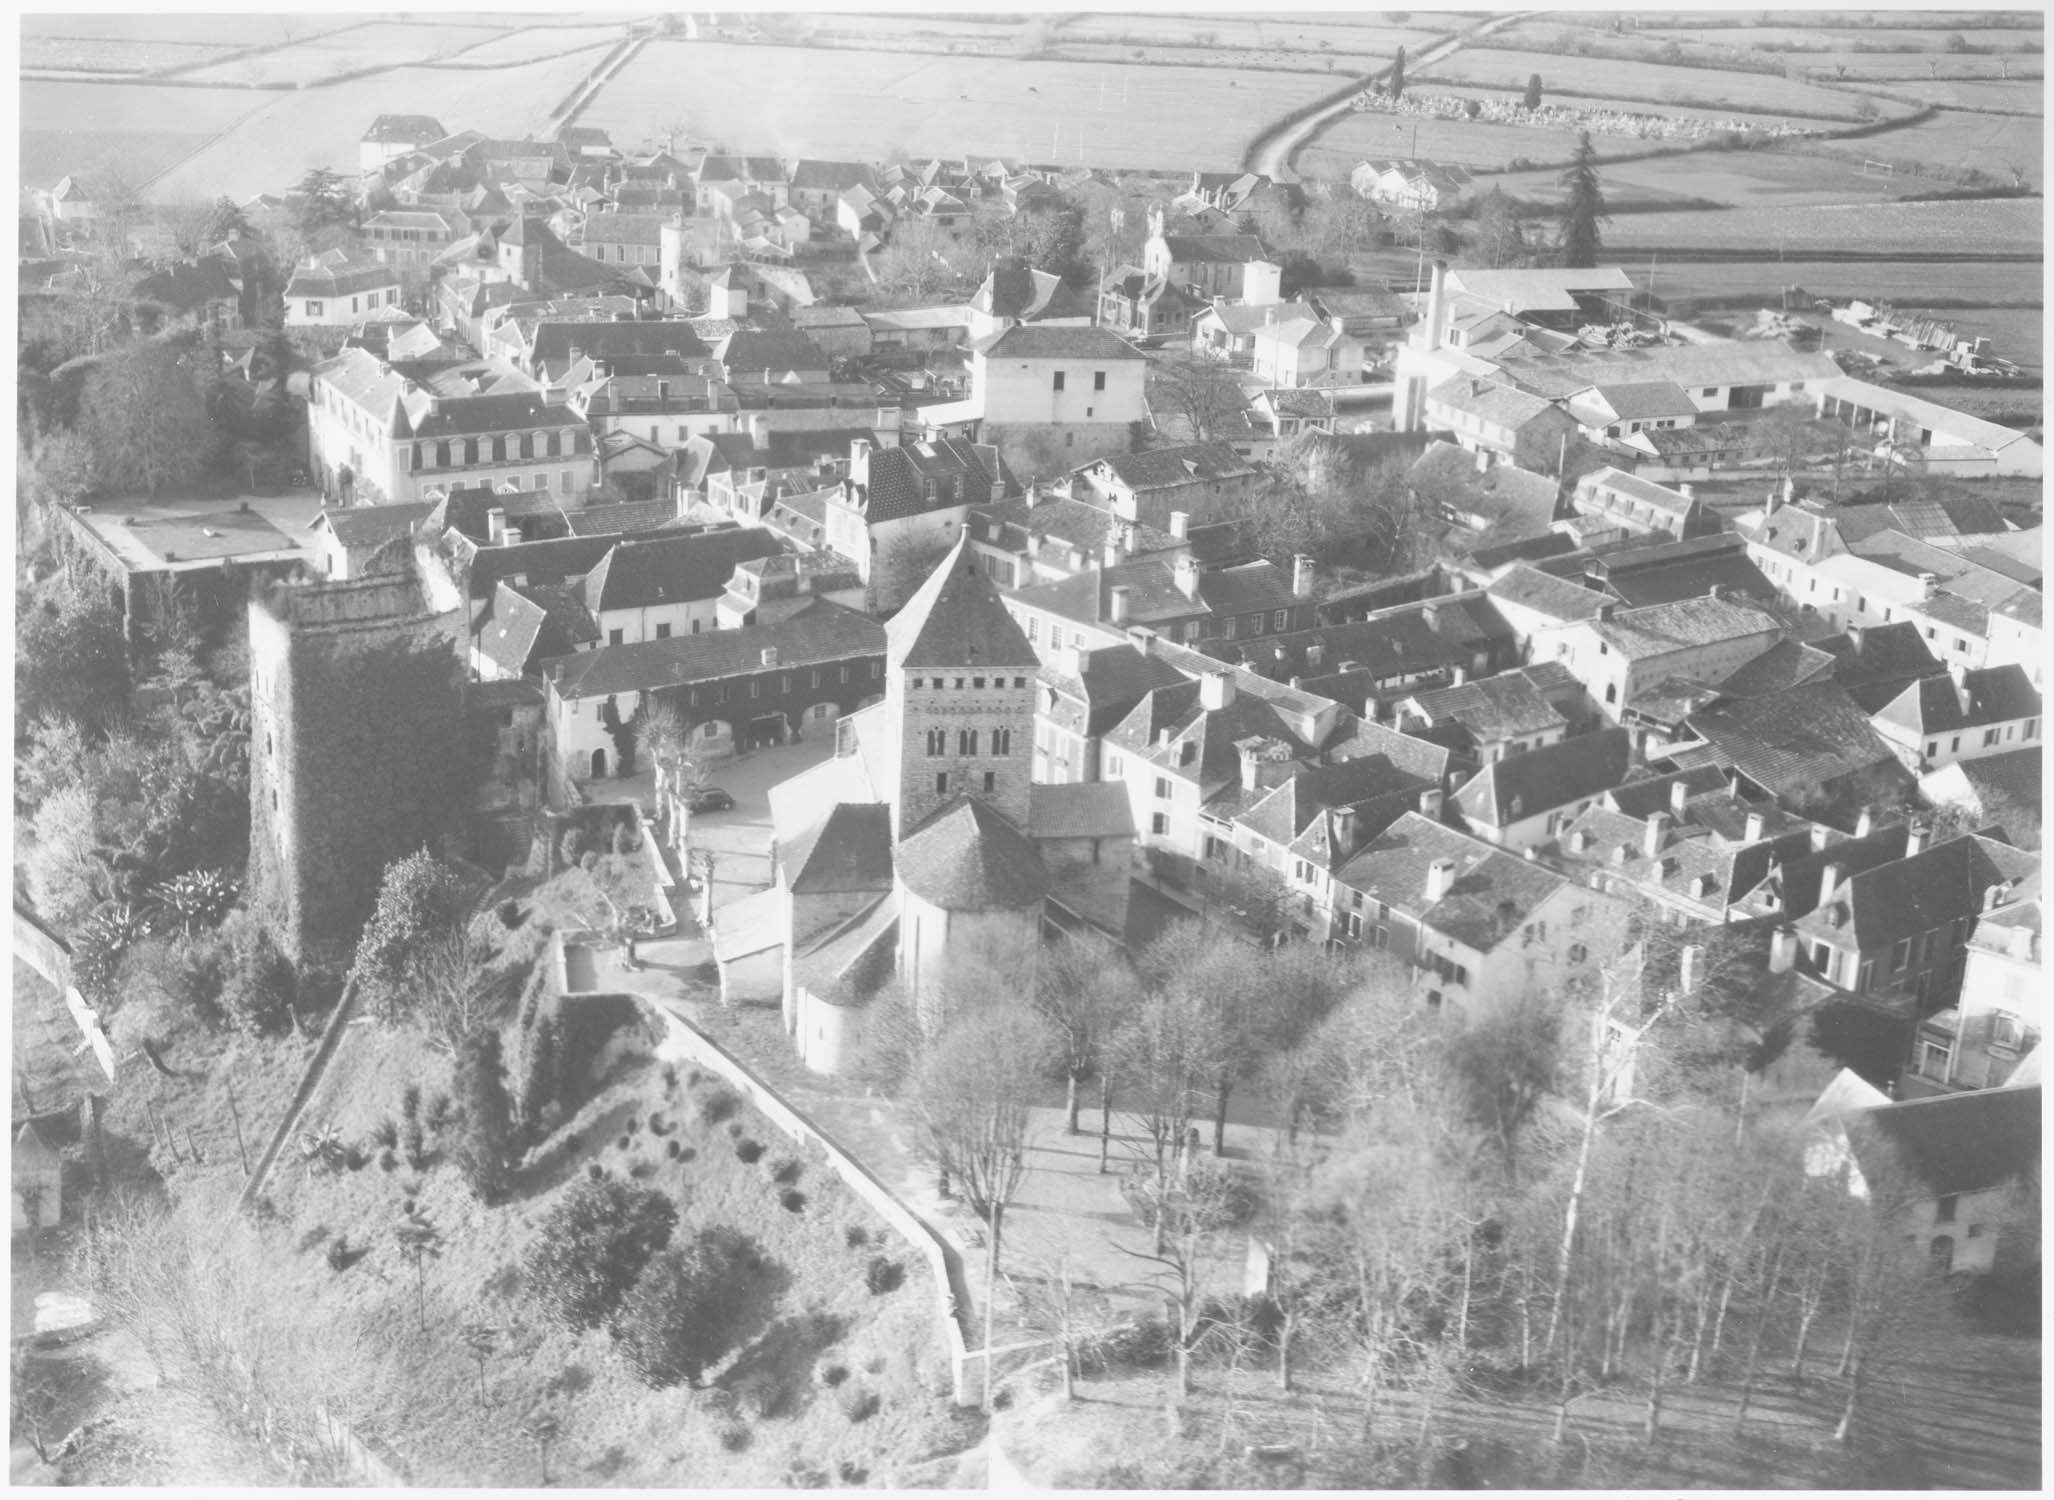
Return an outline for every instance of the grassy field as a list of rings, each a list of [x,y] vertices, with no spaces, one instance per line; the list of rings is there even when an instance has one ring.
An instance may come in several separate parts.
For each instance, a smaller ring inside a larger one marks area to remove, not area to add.
[[[506,28],[416,25],[376,22],[258,55],[222,62],[182,75],[196,82],[302,86],[366,68],[420,63],[460,52],[466,61],[482,56]],[[528,59],[546,51],[561,51],[573,43],[528,42],[520,56]]]
[[[1766,114],[1790,114],[1856,122],[1859,100],[1846,93],[1767,74],[1728,72],[1511,50],[1482,48],[1461,50],[1433,64],[1416,82],[1423,85],[1435,79],[1522,90],[1530,74],[1539,73],[1546,91],[1568,91],[1601,98],[1698,104]]]
[[[1458,120],[1396,116],[1370,110],[1343,115],[1301,150],[1295,163],[1301,172],[1313,177],[1343,178],[1362,158],[1418,155],[1479,170],[1503,169],[1517,163],[1565,163],[1578,147],[1576,131]],[[1592,145],[1600,159],[1647,150],[1647,143],[1631,137],[1592,135]]]
[[[1637,62],[1657,63],[1657,52],[1673,46],[1695,71],[1733,67],[1735,60],[1770,61],[1798,77],[1841,80],[1949,77],[1990,78],[2040,73],[2043,32],[2034,28],[1961,28],[1962,17],[1937,13],[1932,27],[1906,25],[1903,13],[1882,12],[1889,25],[1830,24],[1842,18],[1822,12],[1770,18],[1770,25],[1756,24],[1752,18],[1736,25],[1730,12],[1722,24],[1704,24],[1710,16],[1650,15],[1645,26],[1626,25],[1615,33],[1610,16],[1578,24],[1573,17],[1557,16],[1521,22],[1503,34],[1509,44],[1571,52],[1582,50],[1625,52]],[[1959,28],[1974,52],[1948,52],[1947,37]]]
[[[313,37],[362,23],[361,16],[330,14],[295,14],[285,10],[263,15],[148,13],[129,14],[73,12],[22,15],[20,28],[24,39],[45,37],[100,38],[146,44],[152,42],[237,48]]]
[[[1685,106],[1670,104],[1653,104],[1641,99],[1592,97],[1564,95],[1556,102],[1580,110],[1613,110],[1624,114],[1653,115],[1665,118],[1708,120],[1723,123],[1730,122],[1740,128],[1766,128],[1780,124],[1789,124],[1801,129],[1814,128],[1817,122],[1808,122],[1792,116],[1760,113],[1721,106]],[[1515,88],[1434,82],[1430,89],[1435,94],[1458,98],[1475,98],[1515,103],[1523,99],[1524,83]]]
[[[469,128],[494,136],[513,137],[548,131],[550,109],[582,78],[598,54],[589,50],[519,68],[479,71],[401,69],[325,89],[259,94],[180,90],[197,98],[232,98],[256,108],[223,137],[167,173],[151,190],[158,199],[226,194],[238,197],[286,190],[310,168],[324,165],[351,174],[357,169],[359,137],[376,114],[430,109],[452,129]],[[26,84],[25,96],[41,85]]]
[[[292,1295],[319,1311],[346,1302],[361,1311],[389,1304],[391,1316],[413,1323],[414,1283],[383,1230],[409,1195],[442,1232],[448,1248],[425,1276],[428,1323],[421,1387],[427,1401],[396,1448],[420,1484],[532,1485],[538,1456],[513,1426],[545,1402],[561,1415],[564,1431],[549,1463],[560,1483],[632,1486],[756,1486],[780,1484],[805,1467],[833,1475],[844,1461],[879,1478],[960,1439],[955,1411],[928,1390],[938,1364],[930,1294],[919,1262],[822,1166],[788,1151],[768,1124],[736,1100],[733,1116],[709,1122],[696,1106],[721,1086],[686,1071],[668,1084],[633,1022],[594,1061],[596,1091],[530,1158],[507,1205],[483,1209],[450,1164],[310,1174],[296,1164],[275,1184],[275,1235]],[[726,1226],[753,1240],[770,1269],[750,1289],[749,1329],[735,1355],[708,1374],[709,1389],[650,1390],[615,1356],[607,1333],[574,1334],[545,1319],[520,1290],[521,1266],[551,1201],[591,1164],[672,1194],[680,1206],[679,1240],[699,1227]],[[353,1139],[398,1113],[398,1092],[410,1079],[435,1092],[439,1066],[406,1037],[369,1030],[352,1040],[316,1102],[317,1121]],[[479,1320],[500,1330],[499,1350],[481,1376],[454,1331]],[[877,1252],[902,1262],[908,1274],[899,1289],[876,1297],[865,1286],[863,1269]],[[325,1246],[336,1233],[371,1251],[365,1260],[339,1276],[326,1265]],[[857,1388],[880,1398],[876,1415],[852,1423],[842,1403]],[[731,1452],[721,1440],[726,1402],[749,1435],[746,1449]],[[785,1207],[774,1171],[794,1160],[799,1208]],[[767,1148],[753,1166],[738,1159],[738,1142],[753,1139]],[[779,1392],[760,1416],[749,1388],[760,1386]],[[661,1137],[643,1124],[656,1112],[667,1122]],[[834,1365],[847,1377],[836,1387],[824,1373]],[[683,1161],[667,1153],[673,1142],[693,1153]],[[847,1242],[853,1226],[867,1243]]]
[[[1997,115],[1942,110],[1933,117],[1860,139],[1819,143],[1824,150],[1858,159],[1913,161],[1949,171],[1976,168],[1993,180],[2009,184],[2013,167],[2023,171],[2028,183],[2039,185],[2044,177],[2044,122],[2039,116]]]
[[[1095,165],[1220,170],[1234,167],[1247,140],[1272,119],[1316,97],[1328,86],[1324,79],[1284,73],[1254,73],[1235,78],[1218,69],[1129,67],[883,52],[657,40],[603,88],[580,122],[609,130],[617,142],[631,143],[675,128],[680,138],[742,150],[865,158],[962,151],[1039,161],[1083,159]],[[880,96],[893,102],[889,111],[875,107]]]
[[[77,70],[135,75],[170,66],[201,63],[234,49],[212,44],[174,41],[139,41],[93,37],[58,37],[23,35],[20,63],[23,68]]]
[[[1873,86],[1880,90],[1916,98],[1931,104],[2040,116],[2044,115],[2045,83],[2043,78],[2014,78],[2010,80],[1907,79]]]
[[[1764,250],[1772,258],[1779,246],[1786,251],[1860,251],[1871,254],[2039,254],[2043,245],[2042,204],[2034,198],[1937,202],[1811,204],[1801,215],[1761,206],[1698,212],[1651,213],[1620,216],[1604,229],[1604,241],[1610,248],[1645,247],[1708,250]]]
[[[64,175],[111,167],[136,180],[162,170],[203,145],[209,137],[259,113],[272,103],[272,96],[242,91],[212,91],[164,86],[25,80],[20,87],[23,127],[20,144],[21,178],[25,186],[51,186]],[[247,191],[277,190],[290,184],[273,179]],[[368,122],[368,116],[352,130],[352,140]],[[225,182],[211,191],[238,191]],[[353,144],[348,159],[356,160]]]
[[[1740,207],[1790,208],[1814,204],[1892,200],[1931,187],[1917,179],[1859,175],[1857,162],[1774,151],[1701,151],[1609,165],[1603,173],[1603,187],[1609,202],[1705,200]],[[1558,200],[1561,194],[1558,171],[1500,174],[1489,180],[1513,197],[1531,201]]]

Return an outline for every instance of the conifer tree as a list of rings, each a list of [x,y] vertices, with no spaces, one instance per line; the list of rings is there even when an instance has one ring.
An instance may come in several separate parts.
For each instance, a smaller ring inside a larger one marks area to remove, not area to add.
[[[1559,264],[1566,268],[1594,267],[1601,244],[1598,225],[1609,220],[1596,168],[1596,154],[1588,132],[1580,134],[1576,155],[1559,180],[1565,191],[1559,241]]]

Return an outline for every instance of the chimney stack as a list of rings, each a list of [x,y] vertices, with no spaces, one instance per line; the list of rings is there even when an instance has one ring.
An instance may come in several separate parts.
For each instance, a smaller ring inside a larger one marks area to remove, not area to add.
[[[1204,572],[1204,563],[1196,558],[1184,553],[1177,558],[1174,567],[1174,581],[1179,593],[1187,599],[1197,599],[1199,591],[1199,584]]]
[[[1702,978],[1704,951],[1700,945],[1692,944],[1684,948],[1680,956],[1678,982],[1679,989],[1685,996],[1695,991]]]
[[[1333,808],[1335,841],[1338,853],[1344,856],[1353,852],[1357,846],[1358,832],[1357,810],[1352,804]]]
[[[1438,258],[1433,265],[1428,302],[1419,345],[1425,351],[1431,352],[1440,348],[1445,314],[1447,262]]]
[[[1676,485],[1677,492],[1687,501],[1694,500],[1694,484],[1687,482]]]
[[[1189,515],[1185,511],[1171,511],[1168,518],[1169,524],[1169,533],[1173,539],[1184,540],[1188,539]]]
[[[1673,815],[1681,817],[1685,811],[1690,789],[1686,779],[1679,777],[1670,785],[1670,809]]]
[[[1931,833],[1930,825],[1922,822],[1914,822],[1908,827],[1905,851],[1905,857],[1909,858],[1924,853],[1928,846]]]
[[[1418,810],[1421,816],[1437,823],[1443,821],[1445,794],[1440,787],[1430,787],[1419,793]]]
[[[760,665],[767,667],[776,667],[779,663],[779,649],[774,645],[762,647],[760,655]]]
[[[1743,842],[1750,845],[1761,842],[1765,832],[1765,818],[1763,813],[1757,810],[1750,810],[1746,815],[1743,837]]]
[[[1859,815],[1854,835],[1858,839],[1867,837],[1873,830],[1874,821],[1872,811],[1865,807]]]
[[[1453,883],[1457,868],[1454,860],[1442,858],[1433,860],[1428,870],[1424,894],[1425,903],[1430,906],[1445,897]]]
[[[1102,548],[1102,563],[1105,568],[1117,567],[1127,559],[1126,535],[1124,527],[1116,523],[1107,527]]]
[[[1201,707],[1207,711],[1223,710],[1234,702],[1236,689],[1232,672],[1225,669],[1205,672],[1200,679],[1200,695]]]
[[[850,440],[849,477],[852,482],[858,485],[868,485],[868,460],[872,445],[868,438],[859,436]]]
[[[1782,926],[1772,932],[1769,951],[1768,968],[1771,973],[1787,973],[1794,967],[1797,953],[1797,934],[1792,927]]]
[[[491,546],[505,545],[507,532],[507,511],[503,508],[495,507],[487,510],[488,542]]]
[[[1949,674],[1962,716],[1967,718],[1973,715],[1973,698],[1966,683],[1967,667],[1959,662],[1949,665]]]
[[[1492,450],[1485,448],[1478,448],[1475,457],[1475,470],[1479,475],[1488,474],[1493,466],[1493,455]]]
[[[1301,599],[1310,598],[1313,592],[1315,572],[1315,558],[1303,553],[1294,555],[1292,575],[1292,592],[1295,597]]]
[[[1108,591],[1108,614],[1110,622],[1116,624],[1124,624],[1128,618],[1129,602],[1131,591],[1128,585],[1112,585]]]
[[[1832,902],[1846,880],[1847,872],[1845,864],[1837,860],[1826,864],[1822,867],[1817,905],[1822,908]]]
[[[1643,843],[1644,852],[1649,859],[1657,857],[1663,848],[1670,828],[1671,820],[1667,813],[1656,812],[1649,815],[1645,823]]]

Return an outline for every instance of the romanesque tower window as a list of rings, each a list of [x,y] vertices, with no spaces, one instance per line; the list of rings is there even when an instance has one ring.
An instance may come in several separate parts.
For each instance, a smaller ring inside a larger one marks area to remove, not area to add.
[[[978,731],[974,729],[959,730],[958,747],[958,754],[968,756],[977,754]]]
[[[1010,754],[1011,732],[1009,728],[997,728],[992,731],[991,740],[991,754],[996,757],[1003,757]]]
[[[926,732],[926,751],[929,756],[945,755],[947,733],[946,729],[931,729]]]

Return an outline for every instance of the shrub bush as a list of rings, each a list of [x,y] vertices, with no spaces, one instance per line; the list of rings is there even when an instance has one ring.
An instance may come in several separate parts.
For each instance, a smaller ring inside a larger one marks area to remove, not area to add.
[[[622,1152],[631,1149],[632,1143],[630,1135],[624,1133],[617,1138],[617,1146]]]
[[[612,1332],[630,1366],[649,1385],[662,1388],[682,1380],[696,1382],[706,1366],[722,1358],[739,1338],[741,1301],[732,1294],[736,1280],[747,1273],[740,1263],[736,1239],[730,1232],[702,1229],[688,1244],[663,1250],[648,1260],[612,1321]]]
[[[673,1160],[679,1159],[682,1149],[679,1142],[673,1140],[667,1143],[667,1155]]]
[[[779,1199],[780,1204],[786,1211],[794,1213],[802,1212],[807,1201],[804,1193],[796,1188],[789,1188],[782,1192]]]
[[[739,1120],[729,1121],[727,1128],[727,1134],[732,1139],[741,1139],[745,1131],[744,1123]]]
[[[697,1107],[698,1116],[707,1126],[717,1125],[730,1119],[740,1107],[741,1100],[733,1091],[719,1087],[700,1098]],[[693,1083],[700,1081],[696,1072],[693,1076]]]
[[[398,1163],[394,1150],[389,1149],[382,1151],[378,1159],[379,1165],[382,1170],[389,1173],[396,1170]]]
[[[675,1201],[660,1191],[596,1179],[570,1185],[542,1220],[541,1231],[526,1264],[526,1282],[533,1296],[552,1317],[572,1329],[594,1328],[612,1316],[654,1255],[667,1246],[678,1215]]]
[[[764,1146],[752,1138],[745,1137],[737,1142],[734,1148],[736,1157],[746,1164],[754,1164],[764,1153]]]
[[[839,1364],[831,1364],[824,1367],[819,1374],[823,1384],[831,1388],[839,1386],[848,1378],[849,1372],[846,1366]]]
[[[852,1224],[845,1228],[844,1238],[847,1248],[858,1249],[868,1246],[870,1238],[868,1230],[864,1226]]]
[[[1281,1308],[1267,1294],[1257,1293],[1205,1299],[1198,1308],[1194,1326],[1195,1349],[1214,1359],[1235,1360],[1274,1350],[1283,1321]]]
[[[1097,1374],[1119,1369],[1151,1368],[1162,1365],[1174,1351],[1174,1335],[1166,1322],[1157,1316],[1124,1323],[1076,1343],[1075,1354],[1079,1373]]]
[[[746,1449],[751,1439],[751,1433],[747,1426],[739,1422],[730,1422],[721,1428],[719,1440],[722,1446],[726,1451],[738,1453]]]
[[[771,1180],[781,1186],[792,1186],[798,1182],[802,1173],[802,1166],[797,1160],[790,1158],[781,1158],[775,1164],[771,1172]]]
[[[695,1147],[683,1145],[678,1152],[678,1159],[684,1163],[689,1163],[696,1159],[697,1152]]]
[[[783,1384],[769,1373],[760,1373],[752,1376],[742,1383],[737,1392],[745,1411],[759,1420],[767,1420],[777,1417],[784,1407],[786,1394]]]
[[[899,1263],[885,1256],[880,1255],[872,1258],[866,1270],[865,1284],[871,1294],[879,1296],[888,1294],[898,1289],[904,1283],[904,1269]]]
[[[324,1224],[310,1229],[301,1236],[297,1244],[297,1252],[303,1254],[326,1240],[329,1234],[328,1228]]]
[[[646,1180],[655,1174],[656,1168],[655,1163],[645,1162],[637,1162],[629,1168],[629,1176],[632,1180],[641,1181]]]
[[[589,1180],[596,1183],[605,1180],[607,1175],[605,1167],[598,1162],[588,1164],[587,1169]]]
[[[395,1150],[399,1142],[399,1132],[397,1123],[390,1117],[385,1117],[372,1131],[371,1138],[375,1145],[387,1150]]]
[[[847,1420],[853,1424],[867,1421],[881,1409],[881,1400],[877,1394],[863,1387],[855,1386],[847,1389],[842,1395],[841,1406]]]

